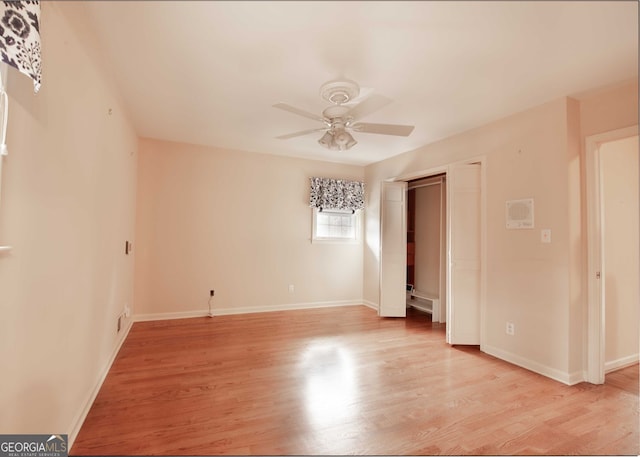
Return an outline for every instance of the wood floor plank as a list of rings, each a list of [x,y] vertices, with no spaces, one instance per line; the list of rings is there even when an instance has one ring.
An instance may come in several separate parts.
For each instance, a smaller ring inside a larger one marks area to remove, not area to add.
[[[472,347],[451,347],[445,343],[445,325],[430,322],[430,315],[411,310],[406,319],[379,318],[374,311],[363,306],[135,323],[122,347],[71,450],[71,455],[310,455],[353,454],[424,455],[639,454],[638,365],[608,374],[605,386],[585,384],[570,387],[489,356]]]

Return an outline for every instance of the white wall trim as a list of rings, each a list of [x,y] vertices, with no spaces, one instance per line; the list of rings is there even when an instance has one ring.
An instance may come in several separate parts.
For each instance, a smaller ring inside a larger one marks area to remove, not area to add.
[[[241,314],[293,310],[323,308],[345,306],[352,306],[363,305],[362,300],[344,300],[340,301],[331,301],[285,304],[250,307],[230,308],[213,308],[213,312],[214,316],[219,315]]]
[[[633,365],[640,361],[640,354],[635,354],[628,356],[616,360],[605,362],[605,373],[607,373]]]
[[[376,311],[376,313],[379,309],[379,308],[378,304],[375,303],[368,300],[362,300],[362,304]]]
[[[97,382],[93,388],[89,393],[83,404],[82,408],[73,420],[71,430],[68,436],[68,450],[71,450],[75,440],[103,384],[106,377],[111,369],[112,365],[116,358],[134,323],[134,319],[130,319],[114,349],[108,361],[103,368]]]
[[[196,310],[180,312],[155,313],[145,314],[136,314],[133,316],[134,322],[141,322],[163,320],[179,319],[188,318],[203,317],[208,316],[208,309],[204,309],[202,310]]]
[[[217,316],[243,314],[295,310],[322,308],[346,306],[369,306],[362,300],[343,300],[341,301],[334,301],[314,302],[287,304],[246,307],[226,308],[218,308],[214,306],[212,309],[213,317]],[[137,322],[176,319],[200,317],[208,316],[208,308],[201,310],[196,310],[181,312],[159,313],[135,315],[133,320]]]
[[[484,352],[500,359],[542,375],[567,385],[573,385],[583,381],[583,375],[582,371],[573,373],[564,372],[560,370],[541,364],[537,362],[503,350],[492,346],[484,345],[480,349]]]
[[[586,378],[586,374],[584,370],[580,370],[572,373],[569,373],[568,383],[567,384],[571,386],[584,382],[585,382]]]

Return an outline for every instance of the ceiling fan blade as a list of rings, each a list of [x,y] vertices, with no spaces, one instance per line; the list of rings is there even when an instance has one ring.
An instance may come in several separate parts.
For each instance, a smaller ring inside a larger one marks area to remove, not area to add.
[[[352,129],[358,132],[400,136],[409,136],[415,128],[414,126],[406,125],[387,124],[367,123],[357,123],[352,126]]]
[[[392,102],[392,100],[388,98],[378,94],[374,93],[357,105],[350,110],[345,116],[350,116],[357,120],[370,114],[382,108]]]
[[[305,117],[322,122],[326,122],[324,118],[315,114],[305,111],[283,103],[278,103],[272,106],[275,108],[277,108]]]
[[[289,134],[283,135],[276,137],[276,139],[287,139],[305,135],[310,133],[322,131],[327,130],[327,128],[318,128],[314,129],[311,129],[303,131],[301,131]]]

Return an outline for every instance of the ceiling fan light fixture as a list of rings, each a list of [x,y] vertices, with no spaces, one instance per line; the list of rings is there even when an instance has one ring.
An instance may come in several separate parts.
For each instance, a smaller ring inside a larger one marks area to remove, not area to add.
[[[357,141],[353,137],[351,134],[344,129],[334,134],[334,139],[340,150],[347,150],[356,145]]]
[[[357,144],[357,142],[350,134],[349,136],[351,137],[350,141],[346,144],[346,148],[349,149]]]
[[[324,134],[318,141],[319,144],[329,149],[331,148],[332,144],[334,144],[334,139],[332,134],[330,131],[326,131]]]

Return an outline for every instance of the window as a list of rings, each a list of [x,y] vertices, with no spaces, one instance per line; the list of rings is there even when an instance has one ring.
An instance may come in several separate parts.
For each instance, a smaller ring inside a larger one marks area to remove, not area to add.
[[[360,223],[360,211],[355,213],[336,210],[321,210],[317,208],[313,208],[313,221],[312,225],[313,229],[312,238],[312,242],[332,242],[355,243],[359,241]]]

